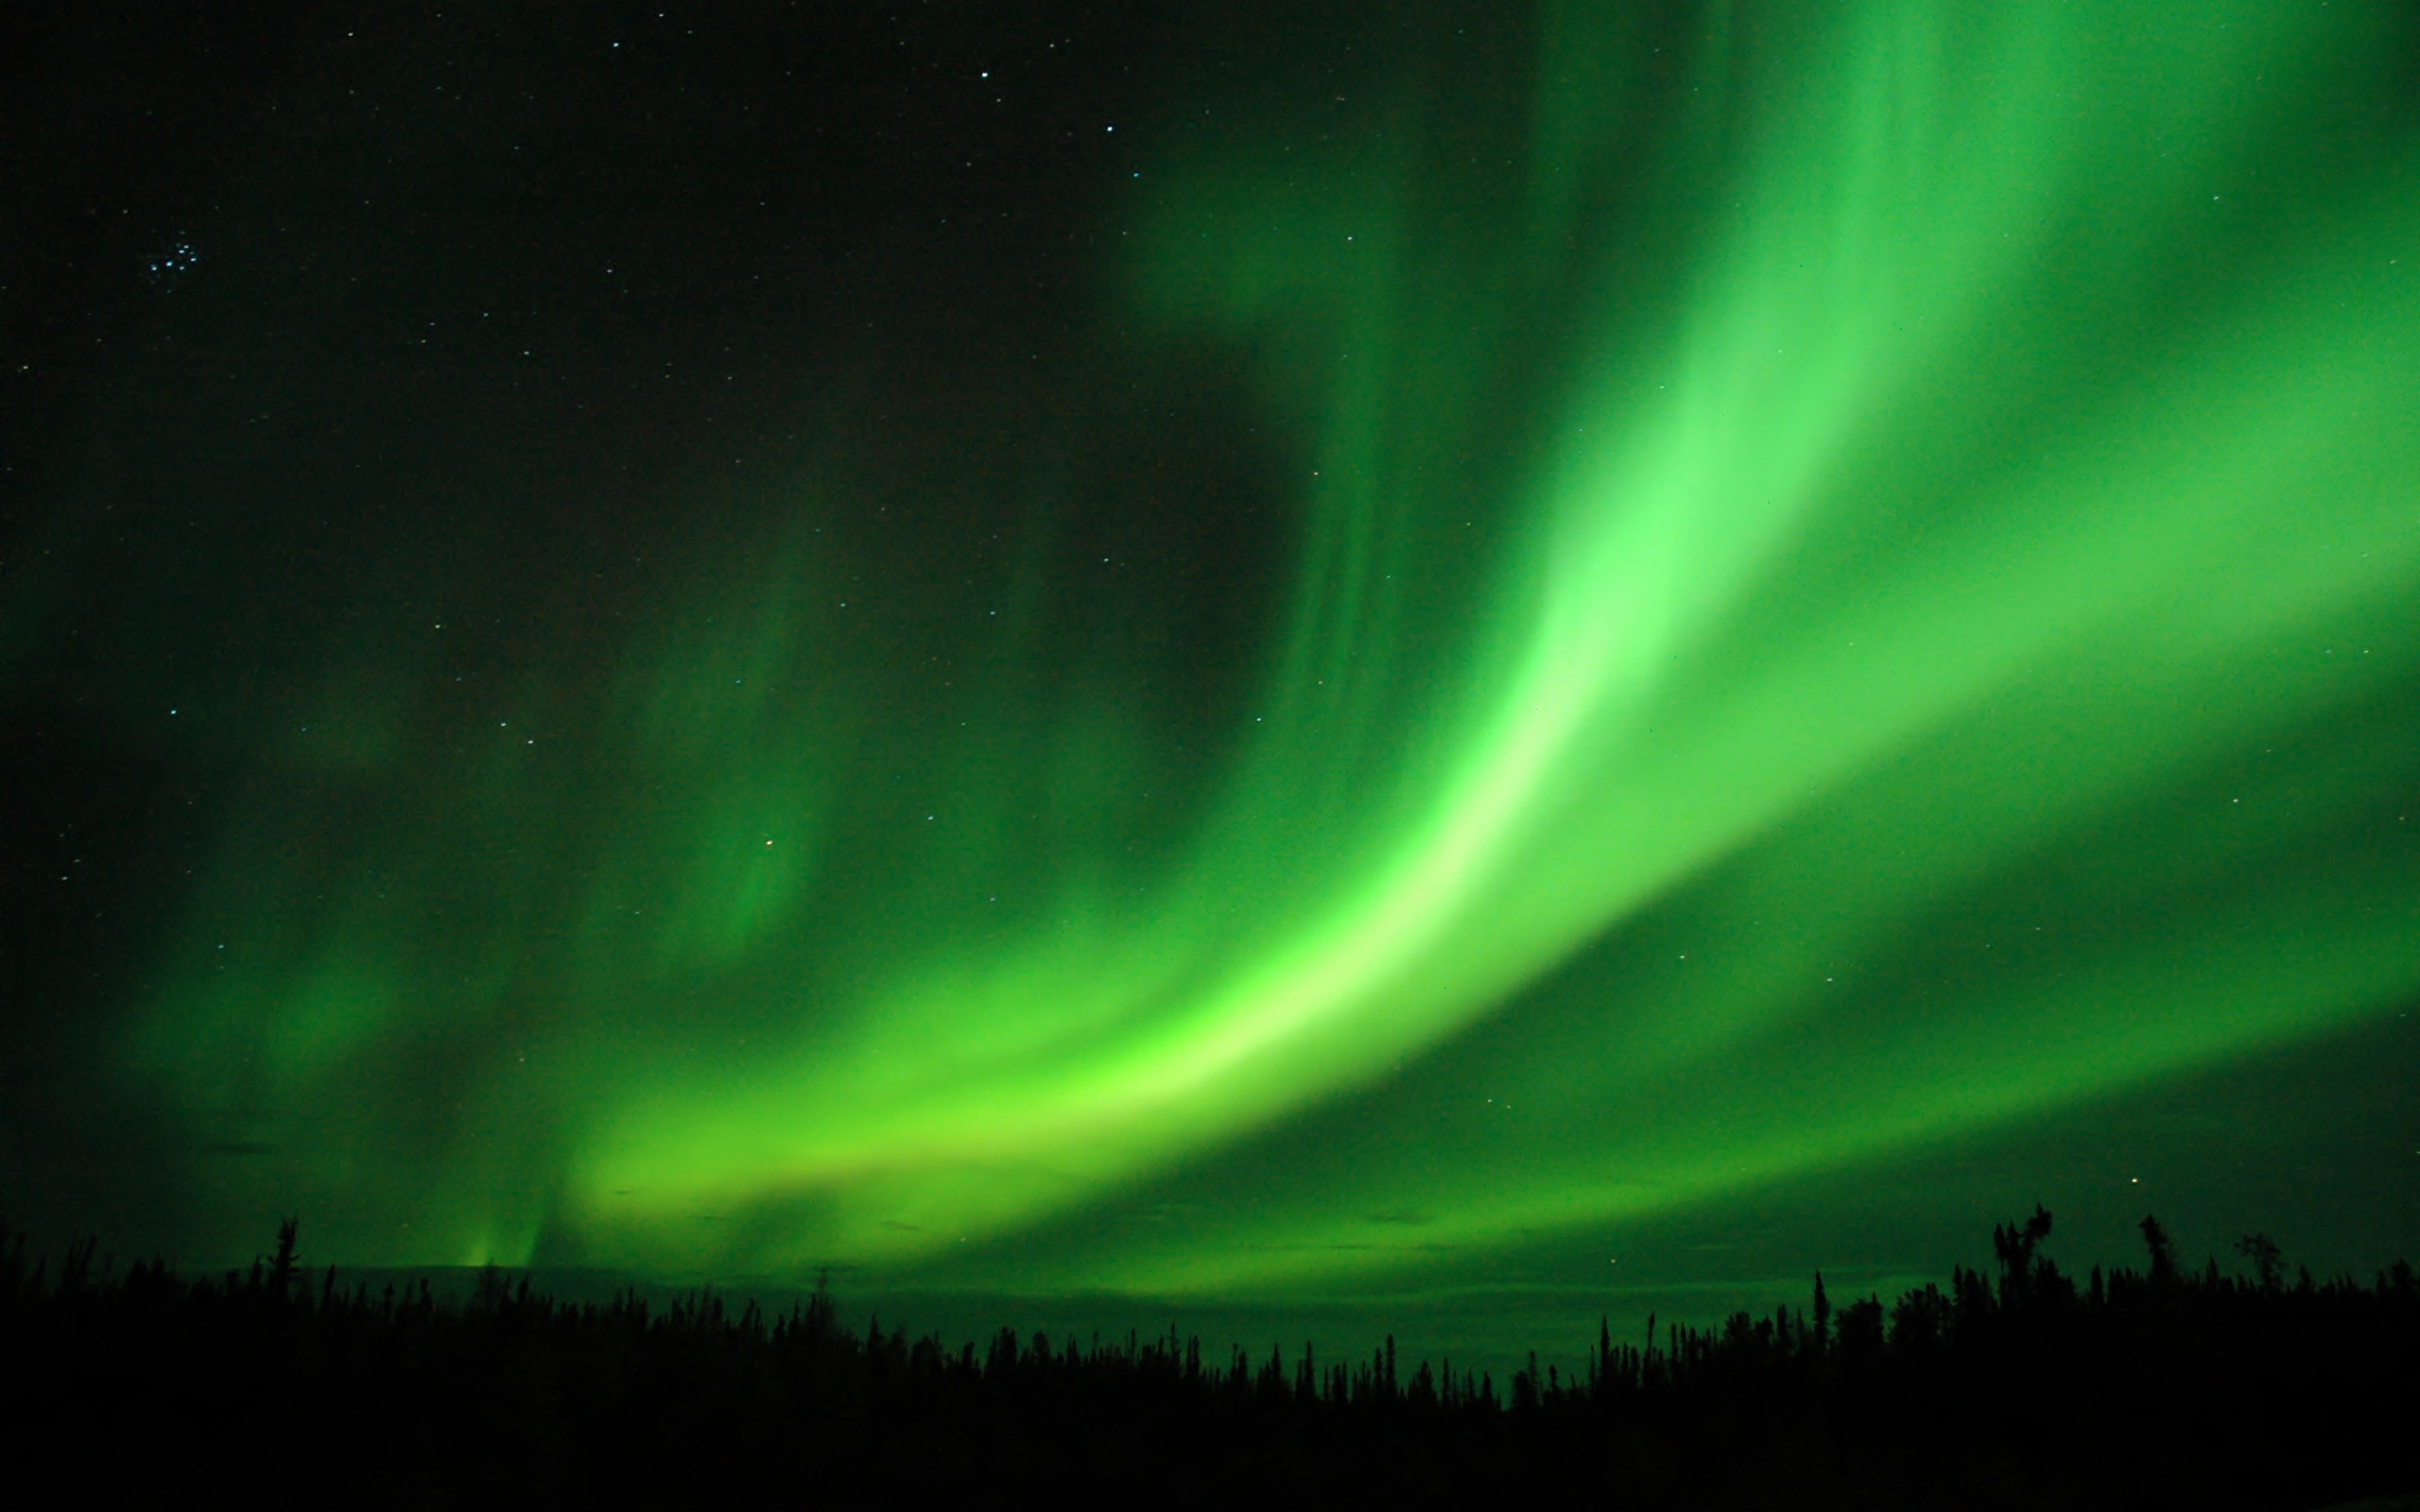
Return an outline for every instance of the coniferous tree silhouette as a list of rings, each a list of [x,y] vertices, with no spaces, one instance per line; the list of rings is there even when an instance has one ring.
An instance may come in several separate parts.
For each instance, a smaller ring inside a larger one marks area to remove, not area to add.
[[[285,1300],[298,1269],[297,1246],[300,1221],[290,1216],[280,1225],[276,1246],[267,1280],[267,1293],[272,1299],[282,1302]]]
[[[2174,1284],[2177,1275],[2172,1244],[2165,1228],[2153,1215],[2147,1214],[2138,1226],[2149,1253],[2149,1280],[2154,1288],[2165,1290]]]
[[[2253,1264],[2259,1285],[2265,1291],[2276,1291],[2281,1283],[2283,1271],[2282,1252],[2278,1245],[2264,1232],[2253,1232],[2241,1236],[2236,1243],[2236,1250]]]
[[[2033,1214],[2020,1228],[2016,1224],[1996,1225],[1993,1237],[1996,1255],[2000,1266],[2000,1299],[2004,1307],[2023,1306],[2031,1288],[2033,1251],[2049,1233],[2052,1226],[2051,1215],[2038,1204]]]
[[[294,1222],[251,1274],[186,1280],[157,1261],[124,1272],[80,1240],[54,1272],[0,1228],[0,1452],[13,1468],[65,1453],[79,1431],[134,1436],[203,1480],[233,1477],[258,1428],[245,1404],[276,1401],[302,1475],[382,1455],[395,1503],[479,1500],[794,1503],[810,1483],[826,1501],[1029,1500],[1080,1445],[1106,1488],[1182,1464],[1278,1501],[1352,1483],[1367,1501],[1497,1500],[1508,1480],[1602,1499],[1613,1476],[1630,1504],[1925,1506],[1988,1503],[2007,1484],[2046,1503],[2302,1506],[2420,1486],[2420,1451],[2404,1429],[2420,1409],[2420,1289],[2409,1265],[2286,1289],[2272,1250],[2239,1245],[2256,1277],[2183,1271],[2155,1219],[2144,1224],[2152,1272],[2100,1272],[2082,1293],[2043,1252],[2050,1216],[2042,1208],[1993,1231],[2000,1285],[1960,1266],[1948,1282],[1836,1305],[1821,1274],[1808,1311],[1737,1312],[1713,1328],[1676,1324],[1617,1348],[1605,1316],[1579,1372],[1530,1352],[1512,1379],[1509,1416],[1489,1374],[1405,1356],[1392,1336],[1357,1366],[1322,1368],[1308,1344],[1290,1368],[1281,1348],[1204,1369],[1198,1335],[1109,1344],[998,1330],[986,1354],[872,1320],[860,1335],[838,1327],[827,1277],[784,1314],[700,1291],[656,1308],[627,1287],[608,1304],[564,1305],[491,1266],[458,1306],[438,1301],[425,1276],[404,1285],[302,1285]],[[86,1454],[76,1462],[126,1472],[138,1457]]]

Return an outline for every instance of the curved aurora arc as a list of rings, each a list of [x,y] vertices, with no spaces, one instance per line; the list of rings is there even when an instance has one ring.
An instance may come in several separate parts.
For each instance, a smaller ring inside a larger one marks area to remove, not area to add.
[[[1379,136],[1308,163],[1271,135],[1162,153],[1122,276],[1143,328],[1251,347],[1271,405],[1314,437],[1294,579],[1251,728],[1184,837],[1141,888],[1097,885],[1077,853],[1006,930],[952,927],[932,877],[836,850],[849,796],[819,731],[880,718],[879,674],[839,666],[812,546],[722,584],[684,628],[631,644],[614,699],[633,767],[683,783],[683,802],[597,824],[576,900],[544,929],[510,876],[434,952],[356,898],[250,951],[262,965],[170,988],[138,1049],[203,1109],[236,1057],[258,1056],[262,1103],[317,1129],[311,1181],[408,1180],[421,1228],[352,1238],[398,1259],[525,1261],[541,1252],[676,1272],[803,1270],[841,1259],[910,1268],[934,1252],[1067,1214],[1431,1055],[1471,1055],[1472,1099],[1403,1138],[1412,1156],[1308,1175],[1177,1246],[1097,1249],[1054,1283],[1167,1292],[1267,1286],[1417,1263],[1413,1251],[1359,1245],[1372,1211],[1423,1211],[1432,1246],[1571,1229],[1850,1163],[2358,1019],[2420,986],[2420,889],[2394,868],[2328,868],[2309,841],[2369,816],[2397,758],[2312,735],[2411,677],[2420,587],[2420,318],[2405,284],[2420,198],[2408,160],[2339,163],[2315,102],[2377,84],[2365,24],[2321,7],[1946,8],[1871,2],[1762,29],[1713,6],[1671,62],[1582,6],[1547,19],[1518,163],[1465,165],[1449,89],[1404,82]],[[1975,975],[1948,1018],[1859,1004],[1937,901],[2037,873],[2061,850],[2100,858],[2089,887],[2046,898],[2006,969]],[[436,1148],[339,1109],[381,1065],[545,996],[544,1052],[477,1076]],[[1008,671],[962,736],[929,759],[957,816],[1030,808],[1039,713],[1022,703]],[[434,887],[436,833],[563,807],[537,778],[498,779],[463,817],[398,823],[376,842],[392,885]],[[1581,994],[1592,1040],[1465,1038],[1525,993]],[[831,909],[883,919],[829,969],[796,920]],[[2214,874],[2273,880],[2181,916],[2161,902]],[[1093,781],[1115,785],[1121,743],[1153,738],[1099,711]],[[998,863],[1004,824],[969,821],[952,879]],[[788,690],[705,708],[681,690],[706,679]],[[276,863],[236,845],[223,862],[257,902]],[[2230,787],[2246,751],[2301,751]],[[1093,794],[1061,771],[1052,801],[1081,811]],[[2133,916],[2158,925],[2093,934],[2076,919]]]

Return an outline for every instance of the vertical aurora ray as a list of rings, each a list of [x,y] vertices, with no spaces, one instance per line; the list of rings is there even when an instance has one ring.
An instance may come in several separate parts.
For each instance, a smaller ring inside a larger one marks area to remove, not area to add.
[[[1406,44],[1362,129],[1314,147],[1280,121],[1203,146],[1167,129],[1115,277],[1135,344],[1211,339],[1249,352],[1267,416],[1307,438],[1292,579],[1252,712],[1184,818],[1131,859],[1167,731],[1067,647],[1011,648],[970,664],[957,730],[905,687],[913,652],[954,642],[873,589],[819,524],[846,507],[845,471],[802,484],[776,550],[697,568],[692,600],[627,636],[601,692],[565,666],[529,669],[527,721],[594,730],[578,764],[512,750],[419,767],[382,737],[293,757],[392,778],[333,899],[306,852],[324,815],[229,843],[185,941],[236,937],[242,963],[166,988],[130,1052],[199,1122],[240,1116],[307,1150],[246,1179],[412,1194],[348,1217],[350,1243],[391,1259],[579,1258],[676,1270],[805,1268],[838,1257],[895,1266],[1066,1213],[1430,1055],[1471,1094],[1368,1158],[1291,1174],[1182,1246],[1093,1253],[1059,1280],[1158,1291],[1260,1286],[1409,1263],[1349,1240],[1374,1210],[1437,1212],[1428,1240],[1475,1244],[1698,1203],[1797,1171],[1832,1168],[2353,1020],[2420,987],[2420,881],[2403,851],[2343,862],[2411,764],[2374,730],[2418,671],[2420,318],[2403,271],[2420,206],[2407,143],[2346,143],[2342,123],[2385,86],[2391,27],[2359,11],[2260,5],[1991,12],[1876,1],[1788,17],[1715,6],[1668,27],[1554,9],[1518,67],[1464,60],[1442,25]],[[1943,1015],[1883,988],[1929,970],[1928,909],[1962,897],[2022,937]],[[439,1125],[401,1110],[398,1064],[443,1093]],[[1469,1030],[1509,1011],[1557,1026],[1469,1048]],[[1511,89],[1529,101],[1516,129],[1488,117]],[[871,792],[886,770],[929,800]]]

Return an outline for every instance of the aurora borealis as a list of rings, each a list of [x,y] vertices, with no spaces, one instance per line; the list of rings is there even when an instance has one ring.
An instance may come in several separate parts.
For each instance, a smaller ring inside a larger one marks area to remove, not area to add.
[[[2077,1149],[2202,1076],[2287,1110],[2264,1147],[2204,1129],[2109,1155],[2161,1170],[2281,1151],[2241,1192],[2327,1165],[2345,1236],[2409,1235],[2420,1200],[2408,1007],[2420,993],[2420,16],[2388,5],[1960,6],[1866,0],[1822,6],[1200,8],[1165,17],[941,7],[846,22],[620,11],[572,30],[509,14],[289,20],[242,39],[64,36],[17,210],[6,294],[16,472],[0,626],[14,788],[9,1184],[43,1217],[147,1223],[203,1259],[239,1251],[288,1210],[346,1263],[503,1263],[1218,1301],[1563,1273],[1806,1184],[1833,1191],[2007,1139]],[[1963,1236],[2013,1206],[1988,1182],[1922,1208]],[[2329,1103],[2393,1113],[2347,1149]],[[1884,1234],[1851,1260],[1921,1269]],[[1781,1237],[1777,1264],[1842,1263]]]

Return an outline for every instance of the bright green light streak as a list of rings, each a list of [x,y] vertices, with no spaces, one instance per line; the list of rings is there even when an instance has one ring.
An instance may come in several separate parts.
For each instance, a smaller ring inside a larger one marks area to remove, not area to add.
[[[2360,62],[2358,26],[2261,5],[2099,20],[2041,10],[1967,20],[1879,0],[1755,56],[1715,10],[1665,145],[1616,142],[1596,124],[1639,66],[1578,7],[1548,25],[1525,221],[1479,250],[1445,246],[1414,148],[1334,166],[1198,164],[1144,261],[1148,310],[1267,336],[1272,398],[1320,429],[1300,586],[1259,736],[1219,809],[1145,899],[1110,895],[1063,854],[1055,902],[1006,936],[797,942],[817,890],[869,859],[834,852],[830,731],[870,690],[826,689],[808,713],[683,703],[708,665],[761,686],[829,658],[805,612],[777,596],[633,677],[637,751],[691,797],[632,832],[593,890],[554,1080],[525,1122],[503,1080],[473,1096],[493,1125],[546,1130],[523,1160],[450,1159],[430,1204],[463,1252],[512,1254],[552,1223],[596,1257],[675,1267],[915,1257],[1059,1212],[1374,1076],[1445,1040],[1608,930],[1735,857],[1841,902],[1823,948],[1849,960],[1924,902],[2231,749],[2411,671],[2412,644],[2394,611],[2420,576],[2409,405],[2420,322],[2394,275],[2420,203],[2405,170],[2366,180],[2306,239],[2169,308],[2165,265],[2214,246],[2233,165],[2296,128],[2296,102]],[[2271,903],[2205,934],[1979,989],[1951,1022],[1865,1035],[1822,1094],[1789,1081],[1754,1110],[1708,1081],[1646,1130],[1606,1127],[1568,1151],[1376,1170],[1234,1228],[1229,1251],[1100,1257],[1086,1280],[1144,1287],[1263,1285],[1383,1263],[1325,1212],[1412,1196],[1452,1212],[1453,1241],[1603,1221],[1889,1150],[2342,1020],[2420,982],[2406,878],[2391,877],[2326,920]],[[268,1003],[273,1102],[306,1103],[406,1034],[401,954],[363,927],[264,949],[266,974],[174,1000],[161,1058],[219,1063]],[[1715,989],[1607,1001],[1591,1097],[1761,1045],[1824,1006],[1799,948],[1745,958]],[[1519,524],[1504,556],[1453,559],[1453,519],[1481,506],[1427,487],[1410,457],[1474,421],[1522,318],[1569,324],[1583,355],[1493,509]],[[1577,307],[1520,314],[1584,227],[1587,183],[1622,155],[1662,155],[1680,267],[1668,326],[1631,318],[1624,267],[1596,267]],[[1941,785],[1950,761],[1991,774],[1896,867],[1812,859],[1784,835],[1841,810],[1880,816]],[[1073,808],[1117,783],[1151,738],[1108,706],[1068,730],[1060,783]],[[947,756],[961,791],[1011,787],[1029,723],[1005,699],[994,732]],[[2260,657],[2282,641],[2371,631],[2361,662],[2319,679],[2273,675]],[[668,1054],[666,1025],[699,999],[745,1006],[756,1029]],[[1549,1057],[1497,1067],[1515,1102],[1570,1079]],[[1482,606],[1442,651],[1420,616],[1444,599]],[[2146,875],[2234,863],[2154,849],[2135,860]],[[2005,1057],[1991,1026],[2016,1022],[2050,1048]],[[663,917],[633,948],[615,930],[653,901]],[[928,895],[913,875],[881,884],[904,914]],[[1423,293],[1461,280],[1469,307],[1433,311]],[[490,999],[474,989],[448,1007],[460,1034]],[[2128,348],[2143,325],[2169,346],[2154,362]],[[539,801],[506,781],[502,811]]]

